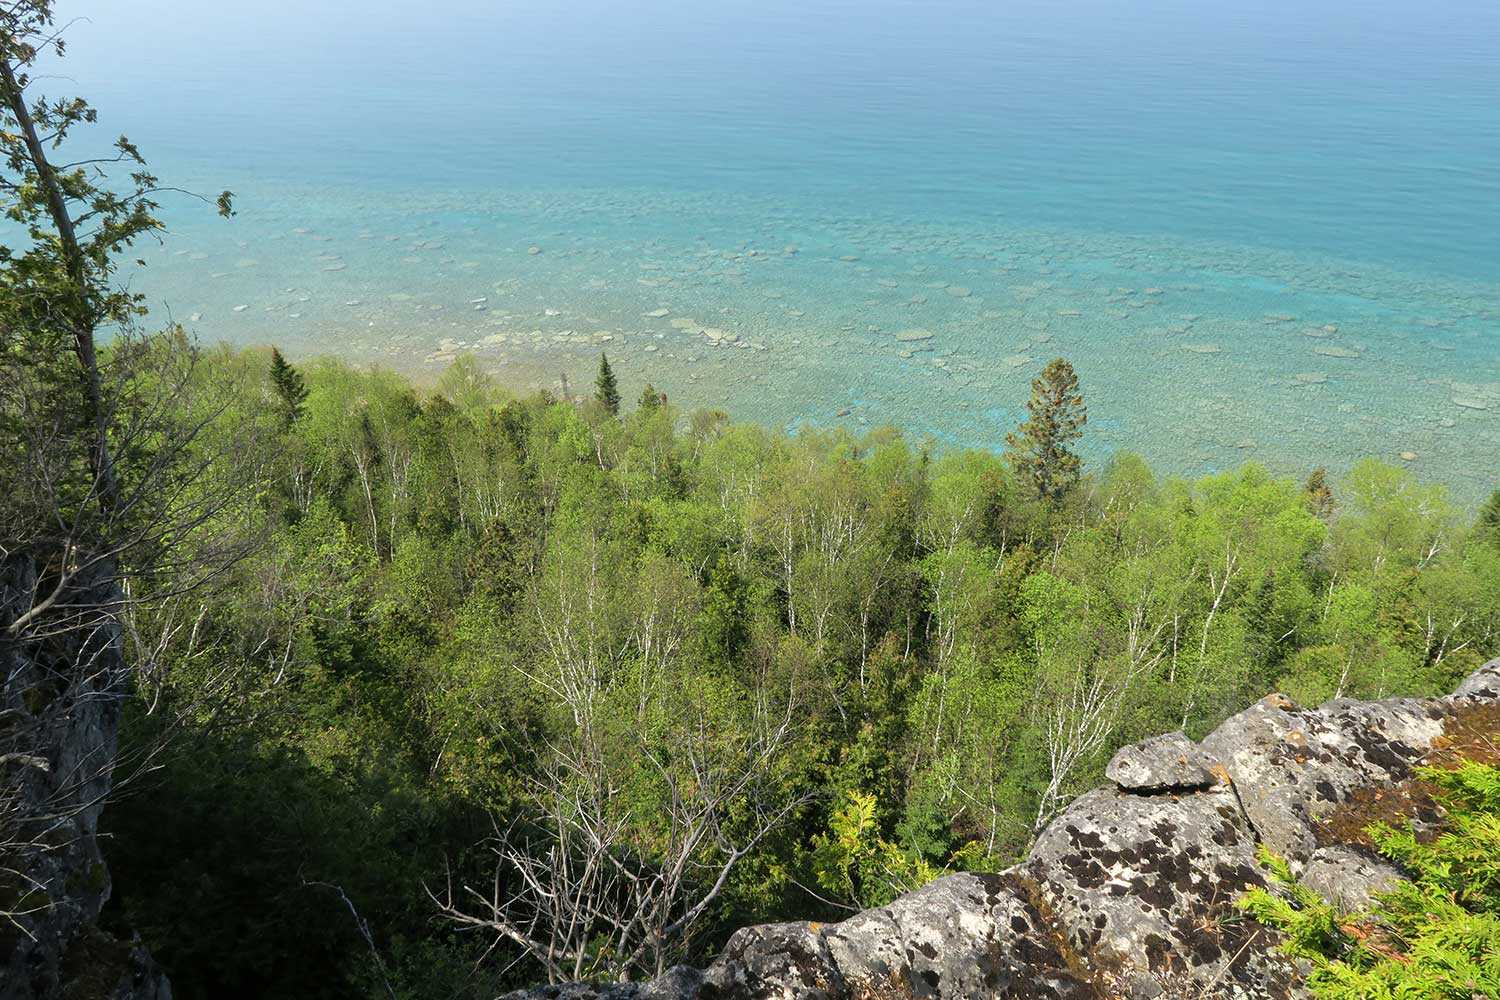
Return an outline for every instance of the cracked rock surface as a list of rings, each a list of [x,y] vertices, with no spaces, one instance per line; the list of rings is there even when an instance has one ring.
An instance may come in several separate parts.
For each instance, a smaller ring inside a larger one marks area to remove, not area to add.
[[[1273,694],[1226,721],[1198,745],[1175,733],[1124,748],[1110,763],[1111,786],[1081,796],[1050,823],[1023,863],[999,875],[957,874],[835,924],[800,922],[747,927],[733,934],[721,955],[704,970],[680,967],[649,983],[549,986],[513,993],[506,1000],[869,1000],[886,996],[935,1000],[1201,997],[1252,1000],[1304,997],[1301,968],[1276,952],[1277,935],[1237,912],[1234,903],[1246,889],[1266,884],[1255,857],[1261,843],[1288,858],[1310,887],[1341,904],[1360,906],[1399,873],[1361,844],[1339,842],[1327,820],[1356,797],[1407,780],[1423,758],[1474,727],[1477,712],[1492,721],[1500,698],[1499,658],[1478,669],[1447,699],[1337,700],[1309,710]]]
[[[1213,983],[1247,997],[1286,997],[1296,973],[1288,962],[1268,949],[1254,947],[1258,929],[1235,913],[1235,900],[1248,889],[1266,884],[1256,860],[1256,840],[1231,788],[1219,787],[1170,801],[1101,788],[1078,799],[1041,834],[1025,866],[1040,886],[1073,951],[1101,970],[1111,971],[1131,993],[1151,996],[1163,982]]]

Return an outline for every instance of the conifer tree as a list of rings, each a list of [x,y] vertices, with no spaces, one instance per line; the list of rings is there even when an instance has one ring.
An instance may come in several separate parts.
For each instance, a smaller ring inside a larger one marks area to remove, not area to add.
[[[618,416],[620,405],[620,395],[615,377],[605,355],[601,352],[601,361],[595,385],[596,389],[596,398],[612,416]]]
[[[1319,467],[1310,474],[1304,486],[1304,492],[1310,507],[1317,516],[1325,519],[1332,515],[1334,500],[1333,492],[1327,481],[1327,468]]]
[[[654,386],[648,383],[639,402],[639,407],[641,411],[649,413],[654,411],[666,403],[666,395],[656,390]]]
[[[1028,419],[1005,438],[1008,448],[1007,457],[1021,479],[1044,501],[1056,501],[1065,495],[1079,480],[1082,460],[1068,447],[1081,437],[1087,414],[1076,373],[1069,361],[1059,358],[1051,362],[1032,384],[1032,393],[1027,405]]]
[[[277,396],[284,427],[288,430],[301,417],[308,392],[302,375],[287,361],[277,348],[273,346],[270,367],[270,376]]]
[[[1478,518],[1478,526],[1481,533],[1487,535],[1493,545],[1500,549],[1500,489],[1496,489],[1481,508]]]

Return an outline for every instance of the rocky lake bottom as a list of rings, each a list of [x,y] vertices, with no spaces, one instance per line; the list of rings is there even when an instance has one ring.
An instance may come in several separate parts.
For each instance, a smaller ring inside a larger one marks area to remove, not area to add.
[[[1471,503],[1494,489],[1500,454],[1500,285],[1328,259],[1320,255],[1178,239],[859,216],[770,198],[608,190],[482,194],[335,189],[289,191],[282,185],[232,223],[196,222],[148,253],[142,291],[206,342],[277,343],[295,356],[330,355],[432,373],[467,351],[509,386],[587,389],[601,352],[607,352],[627,388],[650,380],[682,407],[712,406],[775,426],[888,425],[950,445],[997,448],[1021,416],[1030,381],[1052,357],[1067,356],[1080,371],[1091,416],[1085,451],[1097,462],[1120,448],[1139,452],[1164,472],[1198,475],[1255,460],[1288,474],[1325,464],[1337,473],[1365,455],[1401,463]]]

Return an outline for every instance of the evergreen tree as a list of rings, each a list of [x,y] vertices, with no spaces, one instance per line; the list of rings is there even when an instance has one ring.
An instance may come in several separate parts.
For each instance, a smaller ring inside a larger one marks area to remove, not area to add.
[[[288,429],[301,417],[308,392],[302,375],[287,361],[277,348],[273,346],[270,367],[270,376],[276,393],[284,427]]]
[[[1490,544],[1500,550],[1500,490],[1495,490],[1479,509],[1479,518],[1477,525],[1480,536],[1490,539]]]
[[[666,402],[666,394],[655,389],[653,385],[648,383],[639,402],[639,407],[641,411],[649,413],[656,410]]]
[[[608,411],[613,416],[618,416],[620,405],[620,395],[615,377],[605,355],[601,352],[601,361],[595,385],[596,389],[596,398]]]
[[[1332,514],[1334,501],[1333,492],[1327,481],[1327,469],[1319,466],[1310,474],[1304,486],[1304,492],[1311,510],[1319,517],[1326,519]]]
[[[1087,419],[1087,413],[1076,373],[1069,361],[1059,358],[1051,362],[1032,384],[1032,393],[1027,405],[1029,417],[1016,431],[1007,435],[1007,457],[1021,479],[1044,501],[1057,501],[1078,482],[1082,462],[1070,449],[1069,445],[1080,438]]]

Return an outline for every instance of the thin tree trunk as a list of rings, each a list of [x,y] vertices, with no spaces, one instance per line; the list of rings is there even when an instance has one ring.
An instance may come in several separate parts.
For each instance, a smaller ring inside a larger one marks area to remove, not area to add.
[[[7,102],[20,127],[28,155],[36,169],[49,213],[57,230],[69,279],[75,287],[75,299],[70,310],[75,353],[79,360],[89,420],[93,427],[94,441],[91,450],[91,464],[98,487],[100,507],[107,513],[116,506],[118,490],[108,443],[107,424],[94,338],[94,321],[88,305],[88,279],[86,263],[56,172],[48,159],[10,60],[0,58],[0,80],[5,88]]]

